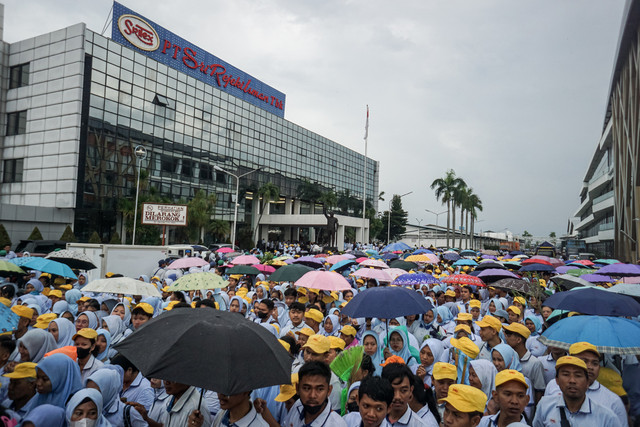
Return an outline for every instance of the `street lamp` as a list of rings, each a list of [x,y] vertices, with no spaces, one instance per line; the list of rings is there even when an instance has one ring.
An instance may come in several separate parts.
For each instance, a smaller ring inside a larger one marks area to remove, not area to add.
[[[439,217],[440,215],[449,212],[447,211],[449,210],[438,213],[428,209],[425,209],[425,211],[433,214],[436,215],[436,231],[435,246],[437,246],[437,241],[439,232],[438,223]]]
[[[395,196],[395,194],[389,201],[388,221],[388,227],[387,246],[390,242],[390,227],[391,209],[392,201]],[[406,193],[399,196],[397,197],[400,199],[405,196],[413,193],[413,191]]]
[[[424,220],[416,218],[416,220],[418,223],[418,246],[420,249],[421,245],[421,222]]]
[[[137,216],[138,203],[139,193],[140,175],[141,167],[141,161],[145,159],[147,155],[147,149],[141,145],[137,145],[134,150],[134,153],[136,157],[137,171],[137,179],[136,194],[134,210],[133,232],[132,241],[132,245],[135,245],[136,232]]]
[[[237,175],[230,172],[214,164],[214,169],[234,177],[236,180],[236,190],[235,194],[234,215],[234,219],[232,231],[231,240],[232,248],[234,248],[235,242],[236,233],[237,217],[238,212],[239,190],[239,179],[256,171],[260,170],[260,168],[257,168],[241,175]]]

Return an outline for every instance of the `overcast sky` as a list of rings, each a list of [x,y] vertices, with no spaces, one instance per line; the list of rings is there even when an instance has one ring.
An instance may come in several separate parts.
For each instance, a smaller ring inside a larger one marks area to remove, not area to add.
[[[584,175],[600,136],[624,5],[624,0],[581,1],[447,0],[384,1],[288,0],[180,1],[125,0],[123,4],[286,94],[285,118],[355,150],[364,152],[365,105],[370,105],[369,155],[380,162],[380,189],[388,195],[414,192],[402,200],[411,222],[435,223],[435,216],[423,210],[444,211],[429,185],[451,168],[474,189],[485,205],[475,230],[510,230],[516,234],[527,230],[535,235],[565,234],[568,218],[575,212]],[[96,32],[101,32],[113,3],[107,0],[75,1],[61,0],[5,1],[4,40],[11,43],[83,21]]]

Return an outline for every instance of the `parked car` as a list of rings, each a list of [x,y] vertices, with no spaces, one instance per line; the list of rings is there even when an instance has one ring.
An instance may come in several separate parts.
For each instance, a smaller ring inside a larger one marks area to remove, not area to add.
[[[45,256],[49,253],[57,249],[65,249],[67,245],[67,241],[55,240],[21,240],[16,246],[14,250],[17,254],[28,252],[32,256]]]

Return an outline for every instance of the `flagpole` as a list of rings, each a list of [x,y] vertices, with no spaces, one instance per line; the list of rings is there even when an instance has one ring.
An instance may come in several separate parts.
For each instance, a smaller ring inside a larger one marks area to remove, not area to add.
[[[366,244],[365,240],[366,230],[366,191],[367,169],[367,156],[368,136],[369,114],[369,109],[367,104],[367,109],[364,140],[365,142],[364,160],[363,177],[363,202],[362,217],[363,221],[362,228],[362,245]]]

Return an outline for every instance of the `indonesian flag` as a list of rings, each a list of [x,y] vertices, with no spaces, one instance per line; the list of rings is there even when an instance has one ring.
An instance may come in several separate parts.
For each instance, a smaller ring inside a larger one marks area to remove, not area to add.
[[[367,104],[367,112],[366,116],[365,133],[364,138],[365,140],[368,138],[368,134],[369,118],[369,109]]]

